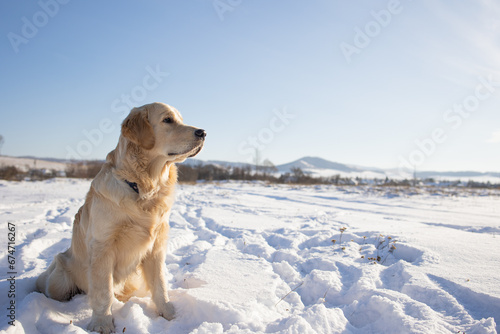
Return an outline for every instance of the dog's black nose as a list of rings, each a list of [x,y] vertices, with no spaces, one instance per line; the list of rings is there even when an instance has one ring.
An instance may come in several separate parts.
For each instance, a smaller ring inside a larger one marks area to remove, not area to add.
[[[197,129],[199,130],[196,130],[194,134],[195,134],[195,136],[201,139],[204,139],[206,136],[206,131],[202,129]]]

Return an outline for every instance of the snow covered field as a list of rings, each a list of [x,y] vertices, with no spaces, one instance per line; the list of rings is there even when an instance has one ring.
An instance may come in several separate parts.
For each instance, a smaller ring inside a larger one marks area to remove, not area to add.
[[[352,187],[340,188],[330,186],[302,187],[239,183],[179,185],[171,220],[171,230],[166,263],[171,298],[176,308],[177,318],[171,322],[157,316],[149,296],[136,296],[126,303],[114,302],[112,311],[118,333],[438,333],[497,333],[500,317],[500,194],[488,192],[419,191]],[[0,331],[8,333],[84,333],[91,316],[87,295],[78,295],[68,302],[57,302],[33,291],[36,278],[48,265],[56,253],[66,250],[70,243],[73,216],[82,204],[90,181],[56,179],[43,182],[0,182],[0,221],[2,228],[0,243]],[[15,298],[8,297],[11,287],[7,254],[8,223],[15,224]],[[15,326],[8,325],[10,300],[15,300]]]

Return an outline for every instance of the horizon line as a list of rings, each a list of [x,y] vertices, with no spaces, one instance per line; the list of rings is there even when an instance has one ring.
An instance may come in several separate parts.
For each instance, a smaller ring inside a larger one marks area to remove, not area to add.
[[[307,158],[320,159],[330,163],[334,163],[348,167],[355,167],[369,169],[377,169],[382,172],[389,171],[394,171],[400,169],[397,167],[387,168],[371,167],[360,165],[336,162],[317,156],[305,156],[289,162],[276,165],[273,165],[276,167],[294,163]],[[106,159],[91,159],[71,160],[53,157],[40,157],[28,155],[20,156],[0,155],[2,157],[24,159],[33,159],[45,161],[49,161],[54,160],[61,163],[81,162],[90,161],[106,161]],[[407,170],[407,173],[414,173],[412,172],[421,173],[467,173],[496,174],[500,174],[500,171],[490,171],[468,170],[420,170],[415,169],[415,171],[411,171]],[[198,160],[204,162],[216,162],[232,164],[240,164],[253,166],[257,165],[255,163],[241,162],[216,159],[211,159],[203,160],[195,158],[189,158],[189,160]],[[331,168],[322,168],[326,170]],[[360,172],[369,171],[369,170],[360,171]]]

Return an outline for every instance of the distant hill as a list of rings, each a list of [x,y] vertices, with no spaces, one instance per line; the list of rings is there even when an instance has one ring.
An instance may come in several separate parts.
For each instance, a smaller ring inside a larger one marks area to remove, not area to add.
[[[315,177],[329,177],[339,175],[342,177],[369,179],[385,179],[386,177],[390,179],[413,179],[413,172],[402,172],[397,169],[382,169],[374,167],[367,167],[334,162],[318,157],[304,157],[289,163],[277,165],[278,174],[290,173],[293,168],[299,168],[305,173]],[[494,172],[483,172],[467,171],[449,172],[423,171],[417,173],[417,178],[424,179],[428,179],[458,181],[456,180],[468,181],[500,183],[500,173]],[[247,163],[230,162],[213,160],[214,161],[204,161],[196,159],[188,159],[184,164],[195,166],[200,164],[204,165],[211,164],[221,166],[236,167],[255,166]]]
[[[26,156],[22,156],[17,158],[32,160],[36,160],[52,162],[67,163],[71,162],[65,159],[62,159],[46,157],[42,157]]]
[[[41,159],[33,157],[18,157],[0,156],[0,167],[13,166],[23,171],[27,171],[31,169],[43,169],[61,171],[65,171],[67,167],[67,163],[56,160],[52,161],[45,159]]]
[[[181,164],[186,165],[192,166],[205,165],[214,165],[224,167],[240,167],[238,168],[250,166],[252,167],[255,166],[247,163],[236,162],[232,162],[216,160],[209,160],[205,161],[191,158],[186,160],[186,161]]]
[[[305,172],[315,176],[320,176],[327,177],[337,175],[344,177],[359,177],[365,179],[375,179],[373,178],[383,179],[387,177],[391,179],[413,179],[413,172],[402,172],[397,169],[388,169],[386,170],[378,168],[349,165],[330,161],[317,157],[305,157],[293,162],[277,166],[278,170],[282,173],[289,172],[293,167],[300,168]],[[480,182],[485,182],[500,183],[500,173],[494,172],[459,171],[451,172],[423,171],[421,172],[417,171],[417,178],[422,179],[430,179],[455,181],[459,180],[466,181],[470,180]]]
[[[491,172],[487,172],[483,173],[484,172],[466,171],[461,171],[457,172],[424,172],[418,173],[419,177],[424,178],[447,177],[463,178],[466,179],[466,178],[479,177],[487,176],[500,178],[500,173]]]
[[[317,157],[305,157],[289,163],[277,166],[278,170],[282,172],[289,172],[293,168],[300,168],[304,171],[328,170],[332,170],[340,172],[347,172],[347,173],[368,171],[373,172],[383,172],[381,169],[364,167],[333,162]]]
[[[299,168],[305,173],[315,177],[328,177],[339,175],[342,177],[369,179],[384,179],[387,177],[391,179],[412,179],[414,174],[410,172],[402,173],[396,169],[384,169],[346,164],[331,161],[317,157],[304,157],[292,162],[276,166],[277,170],[276,174],[290,173],[293,168]],[[417,178],[424,179],[428,179],[456,181],[458,180],[465,181],[500,183],[500,172],[455,171],[449,172],[425,171],[417,171]],[[32,168],[65,171],[69,162],[64,160],[59,159],[27,157],[16,157],[0,156],[0,167],[5,166],[13,166],[26,171]],[[182,164],[193,166],[210,164],[219,166],[230,167],[255,167],[251,164],[238,162],[232,162],[217,160],[211,160],[205,161],[197,159],[188,159]]]

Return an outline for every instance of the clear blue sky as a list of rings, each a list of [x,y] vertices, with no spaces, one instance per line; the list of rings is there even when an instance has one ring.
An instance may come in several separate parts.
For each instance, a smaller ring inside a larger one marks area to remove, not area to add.
[[[428,1],[250,0],[102,1],[42,0],[38,1],[4,1],[0,4],[1,54],[0,134],[6,139],[1,151],[3,155],[96,159],[103,159],[116,145],[121,122],[130,107],[156,101],[168,103],[179,109],[187,123],[204,128],[208,133],[206,145],[199,158],[204,160],[251,161],[255,145],[259,148],[261,157],[279,165],[304,156],[318,156],[337,162],[386,168],[415,164],[419,170],[463,170],[500,171],[500,5],[496,0],[472,1]]]

